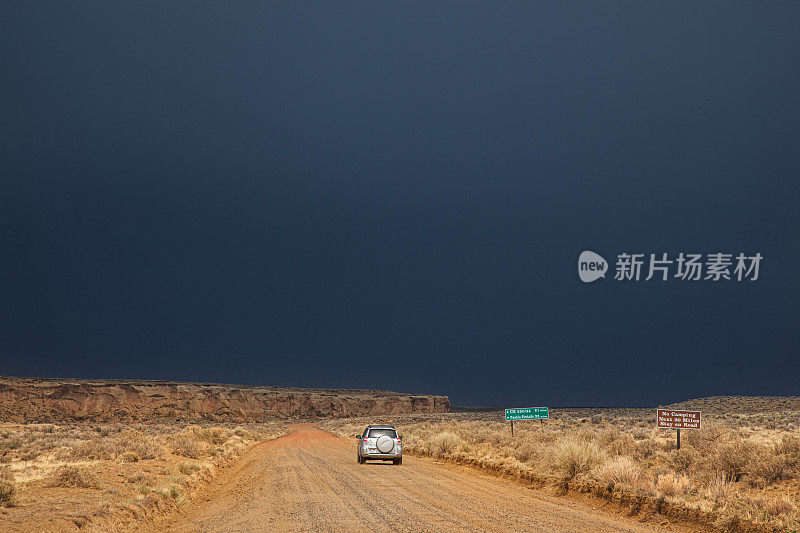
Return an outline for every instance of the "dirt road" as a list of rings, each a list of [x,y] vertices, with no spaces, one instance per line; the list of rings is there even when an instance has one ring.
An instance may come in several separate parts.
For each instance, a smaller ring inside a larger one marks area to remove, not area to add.
[[[406,456],[402,467],[380,462],[359,465],[356,461],[355,440],[336,437],[309,425],[298,425],[290,436],[252,447],[234,467],[222,474],[190,504],[161,522],[149,525],[150,530],[247,532],[252,531],[485,531],[597,532],[620,531],[644,532],[656,529],[532,490],[518,484],[466,468],[442,464],[431,459]]]

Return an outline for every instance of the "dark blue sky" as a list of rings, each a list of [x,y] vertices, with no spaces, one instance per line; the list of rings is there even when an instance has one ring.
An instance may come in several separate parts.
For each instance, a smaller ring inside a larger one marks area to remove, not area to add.
[[[800,5],[796,2],[450,2],[398,4],[295,2],[3,2],[0,12],[0,375],[150,378],[294,386],[363,387],[449,394],[454,404],[531,405],[651,405],[713,394],[800,394],[800,210]],[[577,255],[586,248],[614,261],[618,252],[760,252],[764,257],[757,282],[618,282],[612,276],[587,285],[577,279]]]

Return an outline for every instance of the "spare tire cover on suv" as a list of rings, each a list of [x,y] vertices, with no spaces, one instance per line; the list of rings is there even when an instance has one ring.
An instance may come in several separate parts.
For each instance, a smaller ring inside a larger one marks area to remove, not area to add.
[[[378,450],[383,453],[387,453],[391,452],[394,446],[393,440],[389,436],[383,435],[377,439],[376,445]]]

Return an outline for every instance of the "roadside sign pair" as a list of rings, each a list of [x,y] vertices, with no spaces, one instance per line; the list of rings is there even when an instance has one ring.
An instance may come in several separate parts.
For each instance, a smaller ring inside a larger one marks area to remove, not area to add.
[[[657,409],[657,415],[656,420],[658,428],[673,429],[677,429],[677,449],[680,449],[680,429],[701,430],[701,411],[680,410],[670,409]],[[529,407],[527,408],[511,408],[505,409],[505,420],[511,422],[511,431],[513,436],[513,422],[523,420],[540,420],[549,419],[549,407]]]

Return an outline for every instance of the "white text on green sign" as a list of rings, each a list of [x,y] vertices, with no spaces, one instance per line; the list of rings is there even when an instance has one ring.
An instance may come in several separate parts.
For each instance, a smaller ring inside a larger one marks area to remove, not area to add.
[[[549,407],[531,407],[529,408],[519,408],[505,409],[505,421],[526,420],[549,419]]]

